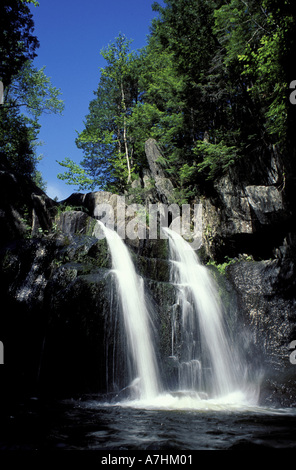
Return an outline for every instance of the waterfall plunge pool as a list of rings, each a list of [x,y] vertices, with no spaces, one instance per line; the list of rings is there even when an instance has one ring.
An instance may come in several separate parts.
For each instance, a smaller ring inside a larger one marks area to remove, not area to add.
[[[0,450],[70,450],[175,452],[205,450],[244,450],[295,449],[296,410],[261,407],[257,404],[257,382],[243,381],[243,377],[248,377],[243,361],[229,349],[229,342],[221,320],[222,316],[211,281],[193,253],[182,248],[183,240],[171,238],[172,269],[172,282],[179,287],[179,294],[176,300],[183,317],[182,330],[184,348],[180,350],[172,340],[172,358],[176,348],[180,351],[179,364],[195,364],[196,368],[181,366],[176,391],[167,390],[161,385],[152,332],[150,337],[151,318],[144,302],[143,284],[135,272],[126,248],[120,240],[107,232],[113,263],[114,272],[117,277],[128,348],[128,359],[131,365],[126,378],[127,388],[138,388],[137,399],[129,398],[121,401],[114,393],[112,397],[86,396],[59,401],[39,399],[28,399],[0,417]],[[202,372],[212,369],[213,373],[211,377]],[[188,377],[194,371],[194,377]],[[189,390],[183,387],[192,386]],[[171,337],[175,340],[175,332]]]
[[[23,403],[1,422],[0,441],[0,450],[31,450],[36,451],[73,450],[96,451],[121,451],[130,456],[132,451],[173,452],[208,450],[265,450],[276,449],[295,450],[296,419],[296,411],[292,409],[263,408],[233,404],[203,400],[199,403],[199,407],[193,408],[193,402],[182,403],[182,398],[163,396],[150,403],[133,402],[109,403],[102,397],[92,395],[59,401],[30,400],[26,403]]]

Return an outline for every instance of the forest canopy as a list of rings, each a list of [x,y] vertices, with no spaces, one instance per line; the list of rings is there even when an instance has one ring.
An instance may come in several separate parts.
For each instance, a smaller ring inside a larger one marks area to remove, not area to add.
[[[151,22],[147,46],[139,50],[133,50],[131,40],[121,33],[101,52],[106,64],[100,71],[99,81],[81,132],[77,134],[76,145],[84,154],[79,165],[67,157],[59,163],[64,170],[58,177],[79,190],[107,190],[119,193],[130,190],[133,181],[142,176],[148,164],[145,152],[145,143],[149,137],[156,139],[162,150],[161,164],[184,199],[196,193],[198,187],[205,182],[214,180],[242,161],[275,149],[284,155],[294,141],[295,109],[289,103],[289,83],[296,78],[293,67],[295,46],[295,9],[292,0],[164,0],[164,7],[156,2],[152,5],[157,17]],[[53,86],[43,70],[34,69],[33,63],[39,44],[34,32],[34,25],[28,4],[37,4],[36,0],[2,0],[0,8],[0,47],[1,59],[0,78],[5,90],[4,103],[0,108],[0,150],[21,173],[36,177],[36,149],[39,126],[38,119],[43,112],[61,113],[63,108],[59,90]]]
[[[159,14],[152,22],[147,46],[139,51],[132,51],[131,41],[121,34],[101,53],[106,61],[94,98],[90,104],[83,131],[77,135],[76,145],[83,150],[84,158],[79,166],[69,159],[59,163],[67,170],[58,177],[83,190],[98,188],[118,192],[128,189],[132,180],[139,176],[147,164],[144,152],[146,138],[154,137],[161,146],[164,158],[162,162],[169,176],[185,195],[202,180],[214,179],[244,158],[249,158],[272,147],[283,153],[288,145],[289,131],[289,83],[293,78],[290,68],[294,46],[295,18],[292,0],[165,0],[165,7],[154,2],[153,9]]]

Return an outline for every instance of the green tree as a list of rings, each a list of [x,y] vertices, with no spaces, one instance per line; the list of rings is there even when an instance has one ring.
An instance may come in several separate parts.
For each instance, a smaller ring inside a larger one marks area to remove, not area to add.
[[[290,153],[295,143],[294,131],[296,119],[295,110],[288,104],[289,84],[294,76],[295,32],[296,22],[295,7],[291,0],[260,0],[230,0],[215,11],[215,26],[214,30],[218,37],[221,50],[221,58],[220,67],[228,74],[232,88],[232,97],[237,101],[240,112],[232,115],[236,116],[236,124],[238,143],[234,142],[239,154],[245,158],[255,153],[264,153],[270,154],[275,148],[278,154]]]
[[[135,71],[135,58],[134,54],[129,52],[129,46],[131,42],[123,35],[119,35],[111,45],[106,49],[102,51],[102,56],[107,62],[107,66],[101,70],[102,75],[106,80],[111,82],[113,90],[113,98],[117,111],[113,116],[114,120],[116,136],[116,140],[118,147],[118,157],[124,154],[126,160],[127,178],[127,183],[131,182],[133,151],[133,146],[128,137],[127,121],[134,105],[137,101],[138,94],[137,85],[137,78],[133,75]]]
[[[184,91],[184,130],[188,129],[186,137],[189,148],[199,139],[203,137],[205,130],[209,130],[213,113],[211,111],[215,105],[209,98],[207,87],[212,58],[217,48],[217,41],[213,33],[214,17],[214,11],[221,2],[209,0],[202,1],[186,0],[165,0],[166,7],[164,8],[155,3],[153,8],[160,13],[159,18],[154,21],[152,33],[167,53],[171,53],[179,75],[186,84]]]
[[[33,60],[36,56],[36,51],[40,43],[34,34],[34,26],[33,17],[29,8],[29,3],[38,6],[38,2],[34,0],[2,0],[0,7],[0,79],[4,85],[4,101],[0,108],[0,152],[9,162],[13,170],[23,175],[34,179],[38,185],[44,188],[45,184],[42,180],[41,174],[37,171],[36,166],[40,158],[37,155],[38,137],[40,126],[38,121],[41,114],[45,112],[61,113],[63,108],[63,102],[59,99],[60,91],[51,85],[50,79],[44,74],[44,68],[37,70],[33,65]]]
[[[44,113],[61,113],[64,108],[64,102],[59,98],[61,91],[52,85],[50,78],[48,78],[44,72],[45,67],[43,67],[39,70],[33,66],[33,61],[26,61],[12,80],[10,85],[6,89],[4,103],[1,109],[14,108],[22,109],[36,120]]]
[[[183,140],[175,141],[176,148],[181,145],[183,151],[179,153],[179,161],[175,167],[181,181],[201,183],[200,177],[213,179],[243,158],[249,158],[261,152],[269,152],[272,145],[283,143],[286,137],[288,105],[287,63],[292,62],[291,44],[292,31],[295,31],[295,17],[291,1],[265,0],[235,0],[223,1],[165,0],[165,8],[155,3],[154,7],[160,14],[160,18],[154,21],[152,33],[165,52],[173,54],[175,66],[185,85],[183,92]]]
[[[232,83],[234,77],[241,77],[239,89],[245,92],[241,94],[242,98],[239,101],[240,105],[249,110],[252,114],[257,116],[257,124],[261,128],[260,138],[265,138],[266,130],[265,120],[262,99],[264,96],[264,92],[258,88],[259,83],[258,81],[259,75],[261,80],[265,74],[262,67],[266,67],[262,64],[267,58],[266,54],[267,50],[263,53],[265,59],[262,56],[262,46],[265,39],[271,32],[269,27],[270,17],[267,10],[264,7],[264,2],[259,2],[255,0],[232,0],[215,11],[215,29],[220,44],[223,49],[221,65],[227,71],[232,72]],[[277,80],[271,69],[270,72],[272,76],[271,81]],[[277,47],[272,53],[277,57]],[[244,99],[247,106],[242,103]],[[264,61],[260,64],[261,59]],[[265,81],[267,77],[262,80]],[[271,48],[268,53],[270,54]]]
[[[38,160],[36,153],[38,142],[38,134],[40,129],[39,118],[42,113],[61,113],[64,106],[62,100],[59,99],[60,91],[51,85],[50,79],[44,74],[44,68],[37,70],[29,60],[22,67],[19,71],[12,79],[10,84],[5,90],[5,99],[4,104],[0,106],[0,151],[5,154],[15,171],[17,171],[27,176],[37,176],[36,167]],[[40,177],[38,174],[38,179],[40,182]]]
[[[155,36],[151,36],[147,47],[142,53],[142,58],[139,81],[139,98],[137,103],[134,107],[131,115],[129,119],[129,128],[134,141],[137,146],[137,154],[140,155],[144,148],[145,142],[149,137],[155,138],[163,150],[165,157],[161,163],[171,175],[174,179],[174,171],[171,170],[179,159],[179,149],[183,147],[184,115],[184,80],[175,67],[173,54],[163,49]],[[143,158],[142,165],[145,166],[145,159]]]
[[[244,69],[243,72],[244,76],[252,76],[252,82],[248,91],[253,98],[259,101],[264,114],[264,124],[266,132],[274,144],[284,144],[287,136],[287,119],[289,103],[287,99],[289,81],[290,60],[292,59],[291,46],[296,40],[291,41],[292,37],[295,32],[296,20],[296,15],[291,2],[287,0],[280,2],[276,0],[263,0],[261,6],[260,24],[258,23],[255,32],[259,38],[255,48],[251,41],[246,42],[242,52],[237,57],[242,61]]]
[[[134,149],[134,143],[129,131],[129,121],[132,111],[138,100],[138,72],[137,67],[138,55],[134,52],[130,52],[130,41],[124,35],[120,34],[113,43],[100,52],[108,64],[101,71],[100,81],[95,96],[89,106],[89,113],[86,117],[85,128],[78,136],[76,142],[78,147],[84,151],[84,159],[79,166],[68,158],[59,164],[68,169],[66,173],[57,176],[61,179],[66,180],[69,184],[78,183],[80,189],[93,188],[97,186],[106,189],[112,189],[121,191],[130,184],[137,165]]]
[[[39,46],[39,42],[37,38],[34,34],[34,27],[33,16],[29,8],[28,3],[38,4],[34,1],[10,0],[2,0],[0,6],[0,57],[1,61],[0,66],[0,79],[4,84],[5,89],[10,84],[13,76],[17,74],[24,64],[29,60],[33,60],[36,56],[36,50]]]
[[[155,2],[153,9],[159,14],[152,22],[148,45],[138,54],[130,53],[128,41],[121,36],[102,53],[108,64],[102,71],[96,97],[91,103],[83,132],[78,135],[77,144],[84,152],[84,159],[79,167],[68,158],[62,163],[69,171],[61,177],[71,182],[81,183],[81,189],[98,187],[120,191],[126,189],[134,176],[141,173],[147,164],[143,147],[147,138],[154,137],[162,147],[163,157],[160,162],[182,193],[193,194],[234,165],[240,165],[240,161],[255,158],[259,155],[268,155],[275,145],[281,151],[287,143],[288,130],[292,142],[295,114],[288,107],[289,82],[295,79],[291,72],[295,42],[295,16],[291,0],[164,0],[164,7]]]

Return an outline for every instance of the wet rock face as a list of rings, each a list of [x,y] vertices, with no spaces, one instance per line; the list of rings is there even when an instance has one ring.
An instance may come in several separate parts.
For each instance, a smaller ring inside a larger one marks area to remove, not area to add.
[[[6,344],[7,370],[11,371],[6,381],[9,395],[12,391],[37,390],[43,393],[64,394],[83,393],[89,391],[106,393],[113,388],[112,368],[114,364],[114,354],[123,356],[124,340],[118,333],[119,318],[115,318],[116,300],[114,296],[110,254],[105,238],[100,238],[100,230],[96,220],[82,211],[67,211],[56,216],[53,233],[35,239],[19,240],[0,249],[0,277],[1,299],[5,306],[0,323],[1,341]],[[129,246],[137,271],[146,279],[147,287],[151,284],[149,291],[150,301],[154,306],[158,323],[162,310],[161,306],[170,302],[170,288],[166,289],[169,271],[165,241],[159,244],[145,239],[144,243]],[[119,361],[121,365],[116,373],[118,384],[125,375],[123,363]],[[162,300],[158,300],[159,282],[162,287]]]
[[[39,230],[50,230],[57,203],[48,197],[34,182],[11,170],[9,163],[1,153],[0,164],[0,245],[30,235],[36,236]]]
[[[1,274],[0,281],[2,302],[6,307],[1,319],[1,341],[11,347],[6,352],[9,368],[15,372],[6,380],[14,390],[36,389],[46,393],[67,394],[90,392],[107,392],[114,386],[111,372],[114,361],[114,355],[124,348],[124,339],[117,333],[118,321],[114,316],[116,302],[112,294],[112,275],[110,254],[105,239],[98,239],[96,235],[97,225],[95,219],[80,211],[67,211],[56,218],[55,233],[42,238],[17,241],[1,249],[0,256]],[[244,354],[262,381],[261,392],[261,403],[289,406],[295,402],[295,367],[289,359],[291,353],[289,346],[296,336],[295,265],[289,260],[260,261],[240,261],[228,266],[226,278],[220,276],[219,289],[224,301],[229,323],[239,341]],[[149,302],[153,308],[159,344],[158,348],[165,377],[173,380],[175,369],[168,359],[171,353],[171,319],[176,293],[169,281],[170,267],[166,240],[146,240],[136,246],[129,246],[137,271],[143,276]],[[115,373],[119,380],[125,373],[122,364]]]
[[[241,254],[252,255],[255,259],[286,258],[295,255],[296,240],[293,213],[279,156],[273,150],[269,155],[262,158],[257,156],[251,161],[242,163],[236,168],[230,169],[228,173],[210,183],[206,191],[198,196],[194,202],[202,204],[203,248],[205,257],[210,258],[223,262],[225,257],[235,257]],[[145,146],[148,167],[145,171],[145,175],[134,183],[143,189],[145,196],[145,204],[153,203],[169,205],[174,199],[174,187],[160,163],[162,156],[161,150],[154,139],[148,139]],[[60,204],[69,204],[73,206],[80,206],[89,216],[107,220],[103,208],[110,209],[111,216],[116,224],[128,223],[127,209],[130,205],[129,197],[120,196],[103,191],[84,194],[75,193]],[[148,179],[152,185],[149,190],[147,183]],[[125,217],[120,216],[125,213]]]
[[[245,334],[245,339],[241,347],[250,348],[252,361],[257,361],[257,368],[262,371],[261,398],[262,403],[290,406],[296,404],[295,366],[290,360],[291,351],[290,346],[291,342],[296,339],[296,314],[295,285],[295,265],[290,261],[272,260],[274,261],[250,262],[240,262],[230,265],[227,269],[228,279],[234,287],[237,294],[238,309]]]
[[[108,248],[96,220],[105,217],[104,211],[98,212],[98,208],[110,207],[116,227],[120,226],[122,210],[126,210],[129,201],[104,191],[73,195],[65,201],[56,204],[35,188],[28,186],[24,192],[28,206],[32,211],[31,221],[33,225],[29,239],[24,239],[26,232],[16,197],[18,183],[14,175],[4,169],[0,173],[2,201],[0,212],[1,241],[0,252],[0,287],[3,306],[0,324],[1,340],[5,347],[6,368],[0,369],[9,396],[19,390],[41,390],[50,393],[64,393],[108,391],[112,384],[112,376],[106,381],[118,345],[124,349],[124,340],[115,333],[112,315],[114,304],[111,286],[111,261]],[[274,158],[265,177],[254,169],[243,178],[231,173],[217,181],[212,196],[203,198],[203,236],[205,254],[223,263],[225,255],[232,257],[244,253],[253,255],[255,259],[278,258],[271,261],[238,262],[227,267],[227,279],[221,288],[224,292],[231,325],[243,324],[240,335],[241,346],[253,367],[262,374],[261,402],[286,406],[295,405],[295,365],[290,362],[290,343],[296,339],[295,267],[292,258],[295,237],[291,228],[291,215],[287,206],[277,161]],[[169,281],[170,273],[166,240],[126,239],[138,272],[143,276],[149,299],[154,309],[161,358],[167,358],[170,354],[171,316],[175,293]],[[155,186],[151,192],[151,201],[167,202],[172,193],[172,186],[157,163],[160,153],[155,141],[149,140],[145,146],[149,165],[149,176],[154,178]],[[173,365],[162,362],[167,374],[174,374]],[[125,373],[119,366],[118,376]]]
[[[251,185],[245,187],[245,191],[249,206],[251,211],[253,211],[257,218],[260,224],[270,224],[274,222],[278,219],[281,220],[284,216],[284,205],[283,196],[281,192],[274,186]]]

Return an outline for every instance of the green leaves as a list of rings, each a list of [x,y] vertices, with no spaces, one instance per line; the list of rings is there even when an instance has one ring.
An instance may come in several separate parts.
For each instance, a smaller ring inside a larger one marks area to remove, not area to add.
[[[289,5],[289,1],[279,2],[275,0],[264,0],[260,2],[252,0],[232,0],[215,12],[215,30],[221,43],[225,49],[224,64],[228,67],[236,67],[240,70],[248,90],[249,98],[262,113],[262,125],[261,130],[272,143],[280,145],[284,144],[287,130],[287,101],[286,96],[288,87],[285,64],[285,58],[289,49],[289,34],[295,26],[295,18]]]
[[[162,165],[175,184],[179,199],[190,197],[208,180],[218,178],[243,158],[248,159],[263,153],[276,143],[282,150],[287,139],[288,91],[288,64],[291,60],[295,17],[291,1],[267,0],[164,0],[164,7],[154,2],[153,9],[159,16],[153,20],[148,44],[143,50],[136,52],[130,50],[131,41],[121,34],[102,53],[107,65],[102,69],[99,85],[85,121],[85,128],[77,137],[77,145],[84,151],[84,159],[81,163],[82,172],[67,162],[69,170],[75,172],[83,182],[84,187],[96,185],[104,189],[126,191],[134,177],[142,173],[147,166],[144,149],[145,141],[150,137],[155,138],[163,150]],[[74,180],[69,173],[69,181]]]
[[[42,113],[46,112],[51,113],[61,113],[63,109],[63,102],[59,99],[60,91],[51,85],[50,79],[44,74],[44,68],[38,70],[32,66],[32,62],[28,61],[22,67],[12,80],[10,85],[6,89],[5,103],[0,108],[0,150],[9,159],[10,163],[15,170],[29,177],[37,178],[41,186],[44,184],[40,182],[40,176],[36,170],[38,159],[36,153],[38,145],[38,135],[40,127],[38,120]]]
[[[23,4],[24,3],[30,3],[34,5],[36,7],[40,6],[39,5],[39,2],[35,0],[21,0]]]
[[[76,145],[84,151],[84,157],[80,169],[67,159],[60,164],[68,168],[68,172],[63,175],[57,175],[61,179],[68,180],[69,184],[78,184],[79,188],[90,189],[97,187],[108,190],[114,189],[122,191],[131,181],[136,166],[135,143],[130,131],[133,124],[130,120],[133,111],[138,99],[138,59],[137,54],[129,52],[130,41],[121,33],[113,43],[100,52],[108,64],[101,71],[101,75],[95,97],[89,104],[89,113],[86,117],[85,128],[78,136],[76,140]]]
[[[64,103],[59,97],[61,93],[60,90],[52,86],[50,79],[44,74],[45,66],[39,70],[32,66],[32,62],[28,61],[23,66],[16,76],[14,78],[11,84],[8,88],[8,95],[6,101],[8,107],[25,107],[27,112],[33,116],[36,121],[43,113],[52,113],[61,114],[64,108]]]
[[[92,179],[88,176],[86,171],[79,165],[74,162],[71,159],[67,158],[62,162],[59,162],[60,165],[68,169],[65,173],[57,175],[59,179],[66,181],[66,184],[78,186],[78,190],[83,190],[91,188],[94,189],[94,183]]]
[[[4,82],[5,90],[9,85],[13,77],[17,74],[23,65],[29,60],[33,60],[36,56],[36,50],[39,46],[39,42],[36,36],[34,36],[34,24],[29,7],[26,3],[20,0],[2,0],[0,4],[0,53],[1,59],[0,80]]]
[[[227,171],[229,167],[233,165],[239,157],[238,148],[235,146],[228,146],[222,141],[217,144],[202,141],[197,143],[194,149],[194,154],[202,161],[197,164],[198,171],[205,174],[207,179],[213,179],[219,176]]]

